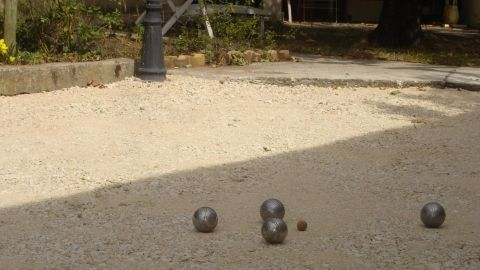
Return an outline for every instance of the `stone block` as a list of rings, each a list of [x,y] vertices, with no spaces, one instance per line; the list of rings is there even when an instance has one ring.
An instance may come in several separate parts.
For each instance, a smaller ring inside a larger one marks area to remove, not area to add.
[[[267,59],[270,61],[277,61],[279,60],[278,53],[276,50],[268,50],[267,53]]]
[[[278,57],[280,61],[290,61],[291,59],[290,55],[289,50],[279,50],[278,53]]]
[[[165,66],[167,69],[171,69],[175,67],[175,63],[177,58],[176,56],[164,56],[164,60]]]
[[[218,58],[218,63],[216,64],[221,65],[230,65],[232,61],[231,56],[227,53],[224,52],[220,53],[220,54]]]
[[[261,54],[251,50],[245,50],[243,54],[248,63],[256,62],[260,62],[261,58]]]
[[[193,53],[190,59],[190,63],[192,67],[198,67],[205,66],[206,62],[206,59],[205,54],[199,53],[195,53],[194,55]]]
[[[187,55],[180,55],[176,58],[175,62],[175,66],[177,67],[181,67],[182,68],[187,67],[191,65],[191,56]]]

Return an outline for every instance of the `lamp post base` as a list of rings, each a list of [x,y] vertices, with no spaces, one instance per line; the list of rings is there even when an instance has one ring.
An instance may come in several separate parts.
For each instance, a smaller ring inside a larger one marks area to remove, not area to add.
[[[149,81],[153,81],[160,82],[166,80],[166,74],[165,70],[153,70],[145,68],[139,68],[137,72],[137,73],[136,77],[140,78],[142,80]]]

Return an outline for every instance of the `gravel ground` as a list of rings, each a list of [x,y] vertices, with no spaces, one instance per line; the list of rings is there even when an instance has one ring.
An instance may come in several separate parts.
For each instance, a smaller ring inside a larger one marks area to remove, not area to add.
[[[361,88],[324,88],[309,86],[288,87],[172,76],[164,83],[144,83],[131,79],[99,88],[73,88],[54,92],[0,98],[0,269],[480,269],[480,93],[450,89],[406,88],[392,94],[395,89]],[[284,202],[289,233],[285,244],[270,246],[261,239],[259,208],[263,200],[274,196]],[[219,225],[213,234],[195,233],[190,219],[194,210],[201,206],[212,206],[219,215]],[[446,207],[447,219],[442,229],[427,229],[422,226],[419,215],[422,205],[430,201],[439,201]],[[303,218],[309,223],[307,232],[296,232],[296,222]]]

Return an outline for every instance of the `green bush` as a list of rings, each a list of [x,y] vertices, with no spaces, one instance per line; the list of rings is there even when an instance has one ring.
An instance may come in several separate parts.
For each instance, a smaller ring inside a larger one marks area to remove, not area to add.
[[[99,7],[93,6],[86,6],[81,0],[54,0],[41,3],[28,1],[23,4],[22,9],[26,15],[18,30],[18,41],[19,49],[34,52],[39,50],[48,53],[52,54],[76,52],[79,53],[85,53],[95,49],[98,41],[102,38],[105,31],[114,31],[119,29],[122,25],[122,20],[118,11],[110,13],[103,13]]]
[[[182,54],[201,51],[205,53],[209,62],[214,62],[221,55],[228,51],[233,50],[243,51],[249,49],[255,48],[272,49],[276,48],[276,40],[277,35],[271,31],[266,31],[264,37],[259,34],[259,18],[255,16],[232,14],[231,6],[227,9],[220,9],[207,17],[214,33],[214,38],[210,38],[207,34],[205,23],[205,18],[201,16],[191,17],[179,22],[171,33],[171,37],[166,43],[166,54]],[[234,64],[244,64],[241,59],[233,59]]]
[[[261,44],[261,37],[258,30],[259,21],[257,17],[253,16],[246,16],[234,15],[227,11],[223,11],[216,13],[209,17],[212,23],[212,27],[216,35],[217,41],[222,48],[241,50],[254,47]]]
[[[19,2],[19,27],[17,35],[17,62],[23,64],[62,61],[73,61],[96,60],[106,57],[119,56],[125,56],[126,52],[140,51],[141,41],[132,42],[129,38],[135,34],[142,38],[144,30],[143,26],[123,21],[122,16],[119,11],[107,12],[98,7],[84,4],[84,0],[53,0],[45,1],[23,0]],[[211,39],[207,34],[205,23],[205,18],[201,16],[187,18],[183,17],[172,29],[169,33],[169,38],[165,43],[165,53],[174,55],[201,52],[205,53],[208,61],[213,63],[231,49],[241,51],[254,48],[267,49],[275,49],[278,36],[274,31],[266,31],[264,36],[259,35],[259,18],[254,16],[232,14],[230,9],[218,8],[217,12],[208,16],[209,21],[213,29],[215,37]],[[222,0],[205,0],[209,4],[254,4],[253,0],[234,1]],[[118,30],[129,32],[124,36],[108,36]],[[244,60],[237,58],[232,60],[236,64],[243,64]],[[128,57],[137,57],[137,53],[129,53]],[[2,22],[0,17],[0,26]]]

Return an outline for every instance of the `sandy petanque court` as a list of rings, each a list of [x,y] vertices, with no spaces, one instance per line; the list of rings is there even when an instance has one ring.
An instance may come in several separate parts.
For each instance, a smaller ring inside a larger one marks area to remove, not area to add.
[[[144,83],[131,79],[108,85],[104,88],[74,88],[53,92],[0,98],[0,269],[480,269],[480,92],[457,91],[453,89],[413,88],[398,89],[360,88],[323,88],[311,86],[278,86],[236,81],[218,81],[174,75],[164,83]],[[260,203],[271,196],[285,203],[289,231],[286,241],[280,245],[267,245],[261,237]],[[419,218],[421,206],[430,201],[440,201],[447,211],[447,217],[442,229],[425,229]],[[219,224],[212,234],[194,232],[191,219],[193,212],[200,206],[211,206],[219,214]],[[307,232],[296,231],[296,221],[303,218],[309,223]]]

